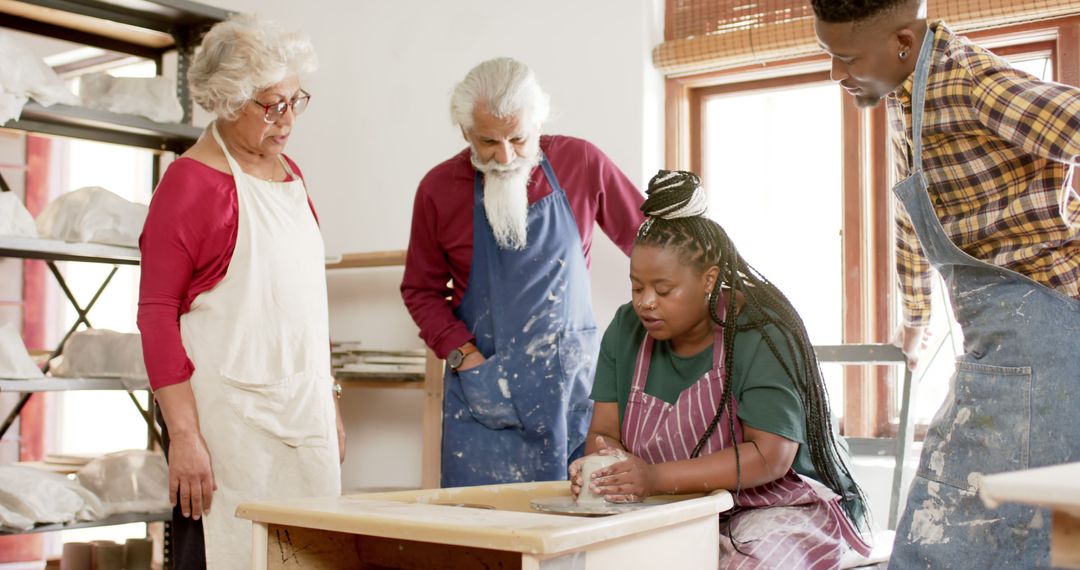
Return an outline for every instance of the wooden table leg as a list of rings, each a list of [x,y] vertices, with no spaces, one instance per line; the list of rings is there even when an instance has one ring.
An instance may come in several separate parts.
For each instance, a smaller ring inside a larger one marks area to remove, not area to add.
[[[424,390],[422,452],[421,470],[422,468],[421,488],[428,489],[440,488],[442,423],[443,385],[444,363],[429,349],[426,356]]]
[[[261,523],[253,523],[252,562],[252,570],[267,570],[268,543],[268,525]]]
[[[1051,546],[1051,566],[1065,568],[1080,569],[1080,517],[1074,516],[1068,513],[1056,510],[1053,514]]]

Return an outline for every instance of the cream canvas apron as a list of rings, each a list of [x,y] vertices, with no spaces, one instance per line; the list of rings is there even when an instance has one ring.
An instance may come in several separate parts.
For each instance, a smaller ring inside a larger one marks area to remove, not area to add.
[[[210,131],[224,152],[235,179],[238,205],[238,229],[235,249],[225,277],[214,288],[198,296],[181,320],[182,342],[196,368],[190,382],[196,399],[201,431],[207,443],[217,486],[210,513],[203,519],[207,566],[210,570],[231,570],[251,568],[251,522],[234,517],[237,505],[245,501],[340,495],[340,471],[329,352],[328,312],[323,241],[310,208],[303,182],[292,172],[292,182],[268,182],[245,174],[222,142],[215,125]]]

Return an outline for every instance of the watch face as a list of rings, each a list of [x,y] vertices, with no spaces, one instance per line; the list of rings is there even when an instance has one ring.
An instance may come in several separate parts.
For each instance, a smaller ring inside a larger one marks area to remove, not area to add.
[[[464,357],[462,353],[459,349],[455,349],[449,353],[447,361],[451,368],[456,369],[462,364]]]

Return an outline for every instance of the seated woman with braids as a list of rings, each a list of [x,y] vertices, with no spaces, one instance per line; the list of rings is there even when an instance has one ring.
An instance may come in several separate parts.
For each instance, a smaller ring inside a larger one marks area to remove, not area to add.
[[[647,217],[638,232],[630,263],[632,302],[621,307],[603,336],[592,396],[596,402],[585,453],[625,454],[627,459],[595,473],[590,488],[610,502],[639,501],[652,495],[731,490],[736,508],[722,519],[720,568],[837,568],[845,543],[865,555],[869,549],[854,527],[864,524],[864,496],[854,483],[832,430],[826,390],[802,320],[782,293],[743,260],[720,225],[706,217],[707,199],[694,173],[661,171],[650,183],[642,209]],[[578,495],[581,485],[581,458],[570,466],[571,491]]]

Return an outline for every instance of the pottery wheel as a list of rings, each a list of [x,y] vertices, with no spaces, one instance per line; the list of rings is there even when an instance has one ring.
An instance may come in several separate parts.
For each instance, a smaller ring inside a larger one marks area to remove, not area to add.
[[[647,500],[640,503],[612,503],[608,502],[591,505],[579,505],[573,497],[548,497],[530,500],[530,506],[536,510],[549,513],[583,516],[606,516],[629,512],[665,503],[663,501],[654,502]]]

